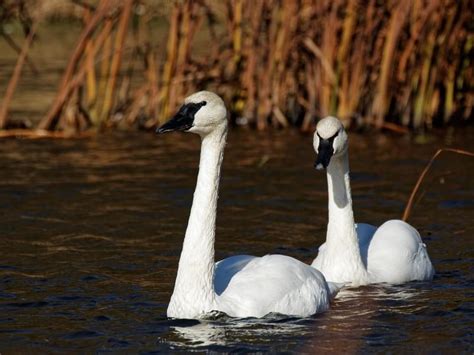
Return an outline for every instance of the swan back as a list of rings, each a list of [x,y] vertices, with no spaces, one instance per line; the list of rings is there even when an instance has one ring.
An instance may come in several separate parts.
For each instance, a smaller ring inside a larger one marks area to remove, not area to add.
[[[268,255],[250,260],[239,272],[234,275],[219,298],[220,310],[231,316],[242,317],[250,316],[257,317],[262,317],[270,313],[279,313],[289,315],[305,317],[328,309],[330,300],[338,291],[339,285],[334,284],[329,286],[324,277],[319,271],[293,258],[282,255]]]
[[[434,269],[427,253],[426,246],[422,241],[420,235],[417,230],[405,222],[400,220],[389,220],[383,224],[378,228],[373,236],[368,249],[368,269],[370,276],[372,282],[384,282],[394,284],[404,283],[413,280],[432,280],[434,273]]]

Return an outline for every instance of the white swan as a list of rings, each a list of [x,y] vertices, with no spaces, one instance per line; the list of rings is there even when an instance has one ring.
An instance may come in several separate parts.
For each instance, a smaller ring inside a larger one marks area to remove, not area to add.
[[[234,317],[262,317],[272,312],[303,317],[324,311],[329,307],[330,298],[337,292],[338,286],[333,284],[329,285],[322,274],[314,268],[288,256],[278,255],[268,255],[261,257],[241,255],[228,258],[214,264],[214,250],[216,211],[220,171],[227,134],[227,111],[221,98],[212,92],[200,91],[186,98],[184,104],[173,118],[157,130],[158,133],[179,130],[200,134],[202,140],[199,170],[191,211],[180,258],[174,290],[167,311],[168,317],[193,319],[203,317],[211,311],[220,311]]]
[[[334,282],[347,282],[355,286],[373,283],[388,283],[397,284],[415,280],[432,280],[434,273],[434,269],[428,255],[425,245],[416,229],[401,220],[389,220],[378,228],[368,224],[354,224],[349,174],[348,137],[341,122],[336,117],[327,117],[318,122],[314,138],[314,149],[318,155],[315,165],[317,169],[327,168],[327,175],[329,206],[329,219],[326,242],[320,246],[318,254],[312,265],[324,274],[327,280]]]

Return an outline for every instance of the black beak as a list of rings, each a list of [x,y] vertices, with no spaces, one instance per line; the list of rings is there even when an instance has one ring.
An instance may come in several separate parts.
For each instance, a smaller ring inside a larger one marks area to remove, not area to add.
[[[332,156],[334,152],[333,143],[334,139],[337,134],[334,136],[327,139],[325,139],[321,138],[318,133],[319,140],[318,153],[318,154],[317,158],[315,162],[314,167],[319,170],[326,169],[328,166],[330,162]]]
[[[171,119],[156,130],[156,133],[164,133],[174,131],[186,131],[193,127],[194,118],[196,113],[202,106],[207,105],[205,101],[198,103],[190,103],[183,105],[175,115]]]

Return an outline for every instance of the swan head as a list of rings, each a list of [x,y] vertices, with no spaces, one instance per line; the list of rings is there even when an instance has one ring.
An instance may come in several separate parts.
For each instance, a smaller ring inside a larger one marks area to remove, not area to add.
[[[318,155],[315,164],[315,168],[319,170],[327,168],[332,157],[340,155],[346,152],[348,145],[348,136],[340,120],[335,117],[328,116],[318,122],[314,136],[313,144],[315,150]]]
[[[164,133],[174,131],[183,131],[195,133],[201,136],[205,136],[220,127],[225,128],[227,125],[227,111],[223,100],[215,93],[208,91],[199,91],[185,98],[184,103],[173,117],[167,122],[157,129],[156,133]]]

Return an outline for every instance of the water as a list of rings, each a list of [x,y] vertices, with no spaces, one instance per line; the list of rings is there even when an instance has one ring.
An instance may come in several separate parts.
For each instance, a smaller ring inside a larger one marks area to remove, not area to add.
[[[411,283],[397,287],[373,286],[344,291],[326,313],[306,319],[279,318],[236,320],[217,315],[204,322],[171,320],[166,319],[166,308],[172,290],[197,172],[199,139],[191,134],[154,135],[145,133],[117,133],[84,140],[1,140],[0,145],[0,226],[0,353],[28,352],[155,351],[286,351],[309,352],[319,351],[468,352],[473,351],[474,167],[474,159],[446,153],[435,166],[422,188],[410,221],[422,233],[437,273],[432,283]],[[287,131],[261,134],[253,131],[232,130],[224,161],[218,216],[216,255],[218,259],[240,253],[263,255],[267,253],[284,253],[310,263],[324,239],[327,220],[326,175],[312,168],[314,156],[310,137]],[[400,218],[409,193],[419,173],[436,148],[453,142],[466,149],[473,149],[474,130],[455,130],[445,137],[437,137],[429,144],[417,145],[402,137],[350,135],[353,196],[357,220],[377,224],[391,218]]]

